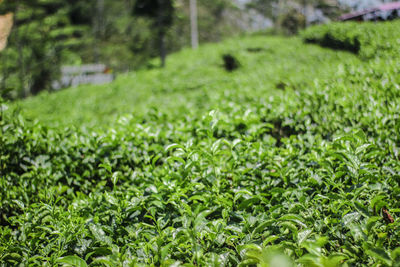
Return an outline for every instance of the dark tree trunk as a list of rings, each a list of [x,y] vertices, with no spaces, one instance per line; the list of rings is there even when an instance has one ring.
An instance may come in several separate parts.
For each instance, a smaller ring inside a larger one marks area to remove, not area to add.
[[[159,52],[161,64],[161,67],[164,68],[166,64],[166,58],[167,54],[166,50],[165,37],[166,32],[165,31],[166,25],[164,25],[164,20],[163,16],[164,16],[162,8],[163,7],[162,2],[164,0],[158,0],[159,2],[158,6],[157,23],[158,32]]]
[[[173,0],[137,0],[133,9],[133,14],[135,15],[147,17],[153,19],[153,25],[156,32],[156,42],[158,47],[161,64],[163,68],[166,64],[167,50],[167,46],[166,39],[168,28],[172,25],[173,21],[174,7]]]
[[[162,30],[160,30],[159,35],[159,51],[160,55],[161,65],[162,68],[165,67],[166,63],[166,56],[167,56],[165,40],[165,32]]]
[[[93,51],[94,61],[97,63],[101,62],[100,61],[100,48],[99,44],[103,39],[105,34],[104,23],[104,13],[105,5],[104,0],[97,0],[96,3],[95,16],[93,16],[92,24],[93,26],[94,43],[93,46],[94,47]]]
[[[18,75],[20,84],[19,93],[19,98],[23,98],[27,96],[27,94],[25,86],[25,66],[23,52],[23,44],[20,37],[20,33],[19,24],[16,18],[19,10],[18,11],[19,6],[19,2],[17,0],[13,20],[13,24],[15,28],[15,34],[14,34],[17,45],[18,57]]]

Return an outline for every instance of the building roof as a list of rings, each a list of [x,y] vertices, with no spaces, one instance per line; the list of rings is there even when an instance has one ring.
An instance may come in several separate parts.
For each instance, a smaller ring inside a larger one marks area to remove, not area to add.
[[[355,12],[345,14],[340,17],[339,16],[339,20],[345,21],[346,20],[358,19],[358,18],[362,19],[363,16],[369,14],[379,11],[387,11],[396,10],[400,9],[400,1],[396,2],[386,3],[373,8]]]
[[[372,8],[374,9],[369,9],[361,11],[357,11],[355,12],[345,14],[339,17],[339,20],[348,20],[353,19],[364,16],[365,15],[372,12],[376,11],[376,8]]]
[[[378,10],[383,11],[387,11],[400,9],[400,0],[399,2],[395,2],[387,3],[381,5],[377,7]]]

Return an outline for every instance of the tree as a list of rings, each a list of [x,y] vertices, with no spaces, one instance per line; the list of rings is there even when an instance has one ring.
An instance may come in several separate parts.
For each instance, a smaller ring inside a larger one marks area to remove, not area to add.
[[[279,1],[282,6],[283,1],[275,0],[253,0],[247,3],[247,8],[259,10],[258,11],[263,14],[267,17],[269,17],[274,20],[276,19],[277,12],[274,12],[277,8]]]
[[[315,17],[315,11],[317,10],[323,14],[323,19],[327,20],[336,18],[340,13],[340,6],[337,0],[251,0],[247,7],[258,10],[266,16],[271,18],[274,22],[276,27],[288,32],[295,33],[299,29],[307,25],[312,21],[312,17]]]
[[[71,26],[68,16],[68,5],[60,0],[49,0],[45,1],[37,0],[4,0],[0,5],[2,15],[3,13],[14,13],[14,26],[9,39],[9,45],[1,54],[1,58],[2,64],[0,68],[2,83],[2,93],[7,88],[13,90],[11,98],[20,97],[24,97],[36,94],[42,90],[51,89],[51,83],[57,77],[64,49],[73,46],[76,42],[76,35],[79,29]]]
[[[144,67],[151,66],[148,62],[150,58],[160,56],[163,67],[168,51],[176,51],[191,44],[190,9],[190,0],[83,0],[4,0],[0,0],[0,14],[11,12],[15,13],[14,19],[16,23],[9,39],[9,46],[0,53],[0,84],[1,92],[5,92],[4,88],[12,88],[11,98],[17,98],[35,94],[42,90],[51,89],[51,82],[57,78],[61,64],[68,64],[91,63],[95,61],[100,61],[110,66],[114,71],[127,71]],[[192,8],[197,6],[198,16],[199,40],[206,42],[214,42],[235,34],[241,33],[242,30],[236,20],[239,11],[231,0],[192,0]],[[194,47],[197,42],[193,39]]]
[[[153,23],[157,31],[159,48],[159,52],[161,61],[161,66],[164,68],[167,54],[166,47],[166,42],[165,38],[168,28],[172,25],[173,21],[174,10],[174,4],[173,0],[138,0],[134,6],[133,15],[147,17],[153,20]]]

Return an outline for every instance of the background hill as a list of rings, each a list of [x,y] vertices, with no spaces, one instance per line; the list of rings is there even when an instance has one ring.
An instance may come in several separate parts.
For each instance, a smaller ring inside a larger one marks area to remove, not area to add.
[[[0,55],[0,93],[3,98],[18,99],[35,95],[42,91],[54,91],[52,83],[61,77],[61,65],[78,65],[90,63],[104,63],[116,73],[121,73],[155,66],[149,63],[153,58],[166,55],[191,45],[191,14],[190,1],[176,0],[103,0],[87,1],[81,0],[65,1],[53,0],[39,1],[23,0],[19,1],[5,0],[0,2],[0,14],[14,13],[14,24],[7,47]],[[273,31],[292,35],[312,22],[318,22],[337,17],[342,11],[336,0],[317,0],[306,3],[300,0],[283,1],[273,0],[251,0],[244,4],[226,0],[197,0],[197,11],[198,38],[201,43],[216,42],[245,33],[265,30],[273,26]],[[309,19],[317,12],[322,19]],[[159,3],[164,3],[170,8],[159,8]]]
[[[172,119],[192,115],[200,114],[205,110],[218,109],[231,101],[236,102],[243,98],[243,104],[252,105],[252,101],[256,101],[267,96],[273,97],[284,98],[296,91],[300,92],[309,87],[319,80],[329,79],[335,75],[341,66],[347,62],[359,61],[355,55],[345,52],[336,52],[305,44],[298,38],[269,37],[259,36],[236,38],[217,44],[206,45],[195,51],[188,49],[175,54],[170,57],[168,66],[164,69],[144,70],[120,76],[114,83],[100,86],[84,86],[73,88],[57,93],[43,93],[37,97],[14,103],[12,106],[20,109],[25,118],[36,119],[48,125],[109,126],[123,115],[132,114],[139,118],[144,116],[152,109],[171,115]],[[225,70],[223,58],[224,54],[232,54],[240,63],[240,68],[232,73]]]

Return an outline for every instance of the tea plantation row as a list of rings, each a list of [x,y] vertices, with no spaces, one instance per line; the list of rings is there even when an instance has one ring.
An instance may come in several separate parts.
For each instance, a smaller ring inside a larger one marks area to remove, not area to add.
[[[301,33],[302,37],[306,42],[315,43],[328,47],[347,50],[357,53],[362,57],[366,59],[378,56],[383,57],[396,57],[400,51],[400,43],[399,39],[400,33],[400,21],[391,21],[378,23],[374,22],[358,23],[360,22],[337,23],[322,25],[309,28]]]
[[[351,53],[333,51],[302,43],[298,38],[261,37],[254,36],[205,46],[196,52],[187,50],[172,56],[167,69],[144,71],[122,77],[112,85],[74,88],[54,94],[46,94],[20,103],[2,105],[0,124],[0,202],[0,266],[14,265],[137,266],[244,266],[258,264],[262,266],[373,266],[396,266],[400,258],[400,239],[398,219],[400,188],[400,75],[400,62],[395,51],[389,57],[381,55],[364,62]],[[241,69],[227,74],[221,66],[221,56],[230,52],[241,61]]]

